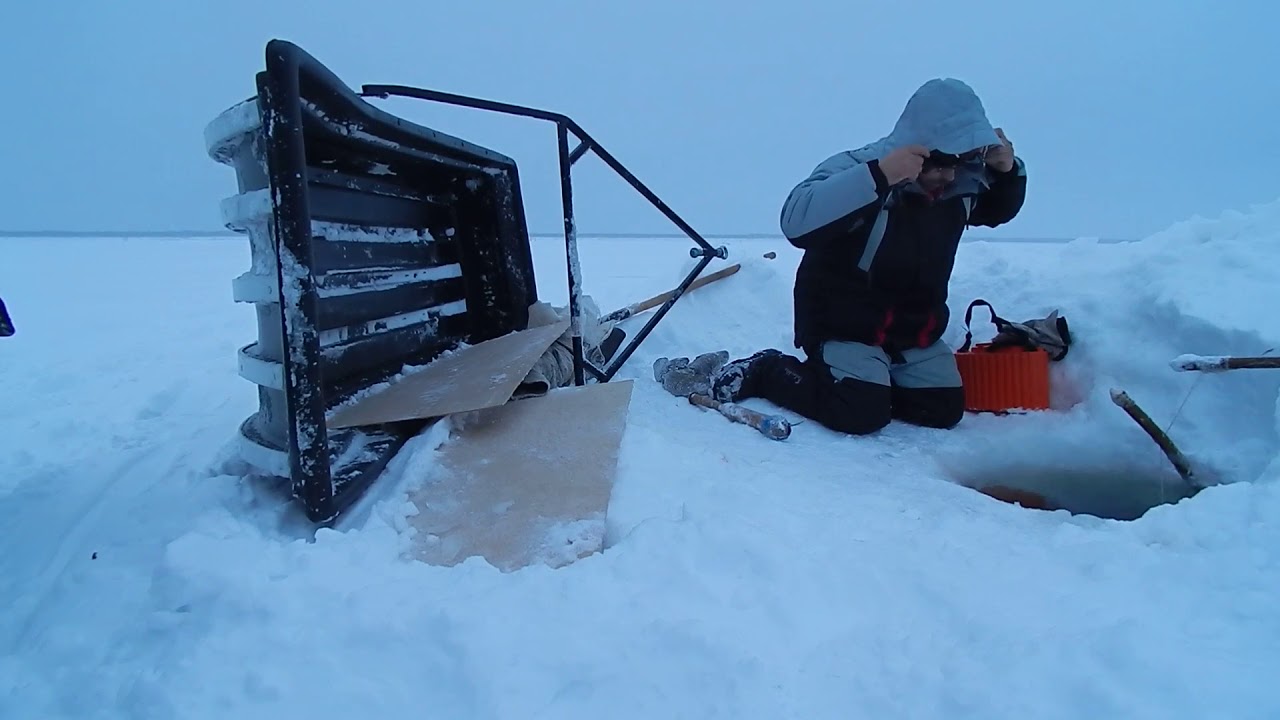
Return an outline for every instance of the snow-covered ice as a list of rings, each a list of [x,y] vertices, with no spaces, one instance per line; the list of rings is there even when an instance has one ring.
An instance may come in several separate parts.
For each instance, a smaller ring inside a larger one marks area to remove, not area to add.
[[[0,455],[0,523],[8,539],[0,564],[0,718],[653,718],[658,717],[1259,718],[1280,716],[1274,675],[1280,662],[1279,372],[1179,373],[1169,366],[1177,356],[1262,355],[1280,343],[1273,293],[1280,275],[1280,202],[1214,219],[1192,219],[1136,244],[965,243],[958,262],[948,340],[963,338],[963,307],[981,296],[1014,321],[1062,312],[1076,342],[1054,371],[1054,410],[1023,416],[970,416],[950,433],[893,425],[875,437],[846,438],[804,421],[781,443],[662,392],[649,371],[654,359],[724,348],[736,357],[768,345],[790,350],[790,279],[800,255],[780,240],[725,242],[743,270],[680,300],[621,372],[636,383],[603,552],[562,568],[501,573],[478,559],[447,569],[406,560],[406,487],[430,478],[440,427],[409,444],[348,526],[314,533],[283,498],[241,478],[230,440],[257,402],[254,388],[236,375],[236,350],[256,336],[252,307],[232,303],[230,282],[249,264],[248,240],[5,240],[0,288],[19,333],[0,341],[4,453]],[[681,241],[598,240],[580,239],[585,291],[606,311],[674,286],[691,262]],[[1127,391],[1218,484],[1129,521],[1024,509],[976,493],[963,484],[1006,481],[1065,499],[1082,509],[1120,517],[1142,514],[1139,504],[1178,498],[1179,479],[1155,445],[1109,398],[1113,387]],[[567,302],[562,241],[534,242],[543,300]],[[979,310],[977,340],[992,331]]]

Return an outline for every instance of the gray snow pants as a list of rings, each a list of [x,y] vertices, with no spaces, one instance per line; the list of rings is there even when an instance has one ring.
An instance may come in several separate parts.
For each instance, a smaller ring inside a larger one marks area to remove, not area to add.
[[[833,430],[858,435],[876,432],[896,419],[913,424],[937,428],[950,428],[959,423],[964,414],[964,391],[952,349],[941,341],[926,348],[911,348],[891,355],[880,347],[847,341],[828,341],[805,361],[784,354],[764,372],[754,394],[816,421]]]

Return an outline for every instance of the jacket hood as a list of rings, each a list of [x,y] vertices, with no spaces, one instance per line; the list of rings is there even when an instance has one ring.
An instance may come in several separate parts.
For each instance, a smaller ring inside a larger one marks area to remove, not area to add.
[[[905,145],[918,144],[930,149],[958,155],[983,146],[999,144],[1000,140],[987,118],[984,107],[973,89],[961,80],[947,78],[930,80],[917,89],[908,100],[891,133],[881,139],[852,152],[852,156],[862,161],[883,157],[895,148]]]
[[[958,79],[940,78],[927,81],[912,94],[889,135],[849,153],[854,158],[862,162],[884,157],[895,148],[916,143],[930,149],[957,155],[982,147],[999,144],[1000,140],[988,119],[980,99],[970,86]],[[975,192],[990,185],[988,175],[983,168],[962,167],[957,170],[956,178],[943,196]],[[913,181],[905,185],[905,190],[921,192],[920,188]]]
[[[977,148],[1001,143],[987,117],[980,99],[968,85],[957,79],[935,79],[924,83],[909,99],[888,139],[892,145],[917,144],[951,154],[961,154]]]

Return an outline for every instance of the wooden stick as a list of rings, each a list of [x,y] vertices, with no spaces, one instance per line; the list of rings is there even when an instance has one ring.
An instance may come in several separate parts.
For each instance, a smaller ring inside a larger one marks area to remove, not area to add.
[[[671,290],[614,311],[602,317],[601,322],[607,322],[622,321],[647,310],[662,305],[674,294],[676,290]],[[741,264],[734,264],[716,272],[701,277],[695,280],[684,291],[687,293],[697,288],[734,274],[740,269]]]
[[[1111,395],[1113,402],[1126,411],[1137,424],[1151,437],[1164,453],[1182,478],[1194,492],[1201,489],[1195,478],[1189,462],[1164,431],[1159,428],[1146,412],[1141,409],[1123,390],[1113,389]]]
[[[786,418],[780,415],[767,415],[734,403],[723,403],[715,400],[705,395],[695,393],[688,396],[688,400],[692,404],[714,410],[730,420],[753,428],[770,439],[777,440],[785,440],[791,435],[791,424]]]
[[[1192,371],[1207,372],[1218,372],[1239,369],[1273,369],[1280,368],[1280,356],[1235,357],[1229,356],[1203,356],[1187,354],[1175,358],[1170,364],[1174,370],[1182,372]]]

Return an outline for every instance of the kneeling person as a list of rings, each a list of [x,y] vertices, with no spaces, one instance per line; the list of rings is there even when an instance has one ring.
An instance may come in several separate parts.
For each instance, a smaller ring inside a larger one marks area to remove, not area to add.
[[[928,81],[912,95],[891,133],[873,144],[829,157],[790,193],[781,212],[781,228],[792,245],[805,251],[796,275],[794,298],[795,346],[805,352],[804,360],[771,348],[729,363],[727,353],[706,353],[693,362],[660,360],[654,374],[671,391],[702,387],[721,402],[760,397],[844,433],[872,434],[895,419],[930,427],[951,428],[963,418],[964,393],[952,350],[940,339],[949,322],[948,288],[960,239],[967,225],[995,227],[1013,220],[1025,202],[1026,172],[1004,133],[990,125],[980,100],[966,84],[950,79]]]

